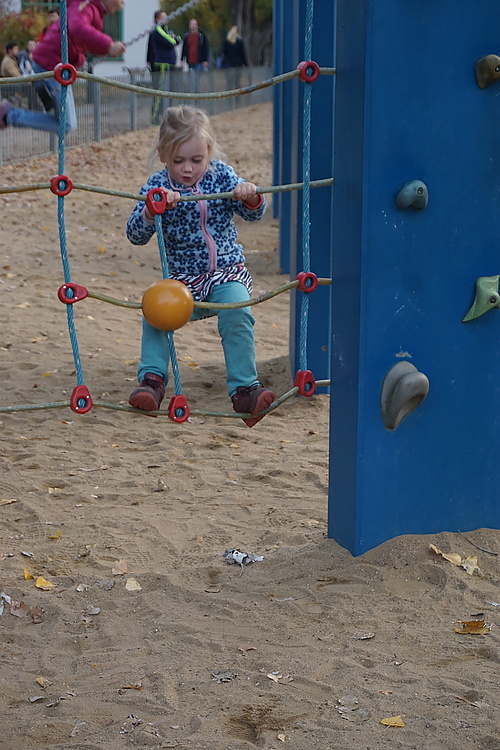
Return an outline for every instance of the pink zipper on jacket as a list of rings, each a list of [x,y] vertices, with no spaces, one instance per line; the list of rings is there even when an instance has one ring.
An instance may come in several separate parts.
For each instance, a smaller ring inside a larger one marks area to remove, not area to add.
[[[200,220],[202,233],[207,244],[209,260],[209,273],[217,269],[217,247],[214,239],[207,229],[207,224],[208,214],[207,201],[202,200],[198,202],[200,213]],[[198,181],[192,188],[194,194],[202,194]]]

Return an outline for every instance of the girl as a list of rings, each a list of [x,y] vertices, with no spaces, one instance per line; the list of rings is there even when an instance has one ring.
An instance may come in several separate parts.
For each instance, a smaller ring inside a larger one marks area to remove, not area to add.
[[[119,57],[125,50],[125,45],[119,41],[114,41],[107,35],[102,32],[104,16],[108,13],[113,13],[123,8],[125,0],[69,0],[67,14],[68,42],[68,62],[76,67],[82,67],[87,53],[103,56]],[[61,95],[61,86],[53,77],[34,83],[45,108],[45,112],[27,110],[14,106],[7,100],[0,101],[0,129],[10,126],[21,128],[27,127],[58,133]],[[43,38],[38,42],[34,51],[32,65],[34,74],[52,70],[61,60],[60,20],[49,26]],[[66,133],[76,129],[77,124],[76,113],[72,91],[72,86],[68,86],[66,100]]]
[[[152,175],[140,192],[146,195],[151,188],[161,188],[166,192],[167,209],[162,216],[162,227],[169,266],[170,277],[183,282],[191,291],[195,300],[219,303],[234,303],[250,300],[252,280],[244,264],[243,248],[237,241],[237,233],[233,218],[234,213],[249,221],[259,220],[265,212],[265,200],[254,185],[239,178],[232,168],[217,157],[221,154],[205,111],[191,107],[179,106],[166,109],[155,150],[166,168]],[[254,335],[254,318],[247,306],[239,309],[217,310],[218,327],[225,356],[228,392],[236,412],[257,414],[271,405],[275,397],[274,393],[260,384],[257,378]],[[131,394],[129,402],[133,407],[149,411],[157,410],[163,398],[168,375],[168,347],[166,334],[152,327],[143,319],[141,358],[138,370],[139,387]],[[127,224],[127,237],[135,245],[145,245],[155,233],[154,220],[141,200],[134,209]],[[210,194],[234,191],[234,199],[178,202],[181,195]],[[195,309],[192,319],[207,317],[207,310]],[[257,416],[244,420],[250,428],[263,417]]]

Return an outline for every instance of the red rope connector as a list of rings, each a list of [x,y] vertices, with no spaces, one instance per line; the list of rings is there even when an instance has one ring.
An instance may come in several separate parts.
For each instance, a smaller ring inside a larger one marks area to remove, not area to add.
[[[318,285],[318,279],[316,275],[312,272],[306,272],[302,271],[297,274],[296,278],[299,282],[298,288],[300,291],[309,293],[314,291]]]
[[[59,196],[66,196],[71,192],[73,188],[73,184],[71,179],[65,175],[57,175],[52,177],[50,181],[50,188],[53,193]]]
[[[69,63],[63,63],[61,62],[56,65],[54,69],[54,77],[57,82],[61,85],[66,86],[72,84],[76,80],[77,76],[77,72],[75,67]]]
[[[168,410],[169,418],[173,421],[179,423],[185,422],[188,418],[190,414],[190,410],[184,395],[174,395],[169,404]]]
[[[83,414],[89,411],[92,407],[92,400],[88,388],[84,385],[79,385],[74,388],[71,398],[70,406],[73,411],[77,413]]]
[[[147,192],[146,205],[147,209],[151,215],[159,214],[163,214],[166,208],[167,202],[167,197],[163,188],[152,188]]]
[[[310,83],[315,81],[319,77],[320,73],[320,66],[316,62],[312,61],[301,61],[297,67],[300,72],[299,74],[299,78],[301,81]]]
[[[295,379],[294,386],[299,388],[298,394],[302,396],[308,397],[313,395],[316,389],[316,382],[314,377],[311,371],[307,370],[303,371],[299,370],[296,374]]]
[[[88,290],[84,287],[70,282],[62,285],[58,290],[58,297],[61,302],[68,304],[72,304],[85,299],[88,295]]]

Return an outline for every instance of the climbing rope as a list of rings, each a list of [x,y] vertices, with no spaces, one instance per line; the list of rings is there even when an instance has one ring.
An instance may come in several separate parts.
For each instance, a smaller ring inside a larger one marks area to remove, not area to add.
[[[82,79],[144,95],[173,99],[205,100],[220,99],[249,94],[292,79],[300,76],[300,71],[296,69],[247,86],[234,89],[216,92],[196,93],[188,93],[177,91],[167,91],[128,83],[100,76],[83,71],[75,71],[76,77]],[[36,81],[54,77],[54,71],[49,71],[23,77],[23,83]],[[336,75],[336,69],[329,67],[317,67],[320,75]],[[8,78],[0,78],[0,86],[8,84],[19,84],[19,78],[12,77]]]
[[[118,197],[129,198],[136,201],[140,201],[144,200],[144,195],[136,194],[78,183],[72,183],[72,189],[76,189]],[[221,193],[181,196],[178,202],[224,199],[231,199],[235,196],[233,191]],[[36,183],[31,185],[0,187],[0,194],[12,193],[43,189],[52,189],[52,182],[45,183]],[[272,193],[299,190],[303,189],[304,183],[292,183],[284,185],[274,186],[264,188],[257,188],[258,194],[268,194]],[[312,188],[329,186],[334,183],[333,177],[324,179],[312,181],[308,184]]]
[[[303,174],[304,186],[302,195],[303,207],[302,232],[303,238],[302,266],[305,273],[310,273],[310,147],[312,82],[306,81],[304,85],[303,124]],[[308,328],[309,294],[302,294],[299,357],[300,368],[302,372],[307,372],[307,340]],[[313,5],[313,0],[307,0],[304,49],[306,61],[311,59],[312,49]]]
[[[112,304],[133,309],[142,309],[141,303],[119,300],[71,283],[65,223],[64,198],[73,189],[144,201],[145,196],[72,182],[65,174],[65,158],[68,84],[72,83],[77,77],[147,95],[181,99],[211,99],[242,95],[298,77],[304,82],[303,157],[303,182],[257,189],[262,194],[294,190],[303,190],[303,271],[292,281],[246,302],[220,304],[194,301],[195,307],[209,310],[241,308],[258,304],[290,290],[297,288],[304,293],[302,297],[300,336],[300,367],[293,388],[275,400],[261,415],[268,413],[295,395],[311,396],[317,386],[329,386],[330,380],[315,380],[307,368],[307,337],[309,293],[319,285],[331,285],[331,279],[318,279],[310,270],[310,189],[334,184],[332,178],[310,181],[311,84],[320,74],[335,75],[335,68],[321,68],[311,61],[301,63],[297,69],[239,89],[201,94],[161,91],[99,77],[85,72],[76,72],[68,63],[67,0],[60,0],[62,67],[61,77],[61,97],[58,139],[58,164],[59,174],[48,182],[20,186],[0,187],[0,194],[23,192],[48,188],[58,196],[58,226],[64,282],[58,293],[60,300],[66,303],[68,325],[74,360],[77,383],[70,400],[49,403],[0,407],[0,413],[8,413],[70,406],[74,412],[84,413],[94,406],[148,415],[131,407],[92,400],[84,382],[74,319],[74,303],[88,297]],[[252,415],[201,410],[190,410],[183,398],[179,366],[172,331],[166,333],[174,381],[175,393],[168,410],[159,410],[156,414],[166,414],[175,421],[185,421],[189,414],[233,418],[248,417]],[[163,278],[169,279],[169,270],[160,214],[155,212],[154,219]],[[312,48],[313,0],[307,0],[305,39],[304,50],[309,61]],[[179,201],[217,200],[234,198],[234,192],[213,194],[182,196]],[[23,77],[23,82],[42,80],[55,76],[53,71]],[[168,17],[164,23],[186,10],[200,0],[191,0]],[[133,44],[153,29],[148,29],[130,40],[127,45]],[[15,78],[0,79],[0,85],[20,82]]]

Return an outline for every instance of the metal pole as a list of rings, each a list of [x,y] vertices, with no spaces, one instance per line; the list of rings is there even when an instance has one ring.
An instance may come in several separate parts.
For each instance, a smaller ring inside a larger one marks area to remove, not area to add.
[[[130,129],[134,132],[137,128],[137,92],[131,92],[130,101]],[[131,83],[136,85],[136,76],[131,73]]]
[[[100,142],[102,138],[102,127],[101,118],[102,114],[101,99],[101,87],[96,84],[94,92],[94,105],[93,109],[94,115],[94,141]]]

